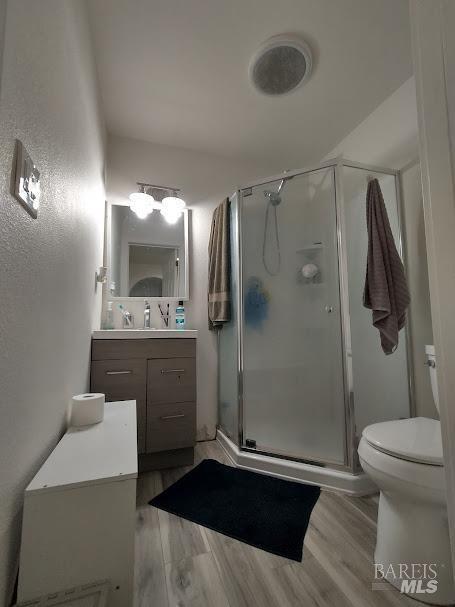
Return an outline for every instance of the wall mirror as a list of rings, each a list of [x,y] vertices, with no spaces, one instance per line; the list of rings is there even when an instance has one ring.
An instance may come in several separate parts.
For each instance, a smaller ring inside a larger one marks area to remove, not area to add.
[[[140,218],[128,205],[107,203],[106,222],[106,259],[108,270],[108,287],[111,298],[174,298],[180,300],[188,300],[188,235],[189,211],[184,209],[177,220],[171,223],[156,209],[144,218]]]

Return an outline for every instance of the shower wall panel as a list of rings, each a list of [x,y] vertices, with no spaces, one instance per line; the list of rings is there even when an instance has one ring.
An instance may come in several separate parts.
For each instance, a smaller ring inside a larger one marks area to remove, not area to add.
[[[360,436],[365,426],[376,422],[409,417],[410,407],[408,362],[405,330],[401,330],[399,346],[393,354],[386,356],[381,349],[379,332],[372,324],[372,311],[363,307],[363,292],[365,279],[368,238],[366,223],[366,191],[369,178],[377,178],[380,184],[387,212],[397,248],[401,248],[398,201],[395,175],[384,174],[346,166],[342,168],[343,174],[345,225],[351,341],[350,358],[352,366],[353,397],[357,436]]]

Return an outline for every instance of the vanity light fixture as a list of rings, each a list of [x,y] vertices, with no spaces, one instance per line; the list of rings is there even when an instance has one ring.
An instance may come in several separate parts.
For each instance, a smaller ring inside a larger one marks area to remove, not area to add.
[[[141,219],[144,219],[156,209],[160,209],[161,213],[168,223],[173,224],[178,221],[186,204],[177,194],[181,191],[177,188],[163,186],[159,186],[140,182],[136,182],[139,188],[139,192],[132,193],[129,197],[131,210]]]

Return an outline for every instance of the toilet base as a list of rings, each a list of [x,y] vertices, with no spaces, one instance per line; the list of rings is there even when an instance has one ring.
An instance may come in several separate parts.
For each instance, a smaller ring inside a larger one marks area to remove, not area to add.
[[[380,566],[386,580],[402,592],[422,602],[437,605],[451,605],[455,603],[455,595],[446,509],[444,504],[430,503],[418,503],[404,499],[403,494],[389,494],[381,491],[379,504],[376,548],[375,553],[376,572]]]

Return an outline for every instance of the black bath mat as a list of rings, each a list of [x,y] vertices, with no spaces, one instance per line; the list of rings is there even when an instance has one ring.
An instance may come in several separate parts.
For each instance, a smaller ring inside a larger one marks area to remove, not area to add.
[[[249,471],[224,465],[214,460],[206,459],[167,489],[148,503],[151,505],[271,553],[297,561],[301,561],[303,542],[312,510],[320,494],[320,487],[283,480]]]

